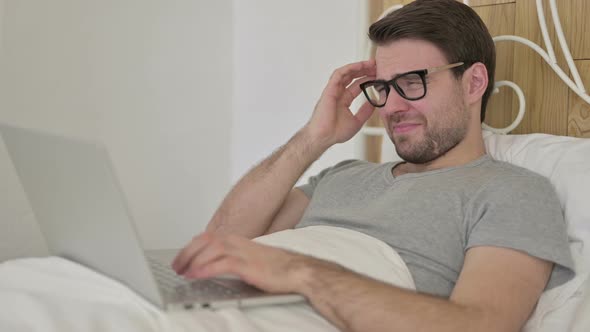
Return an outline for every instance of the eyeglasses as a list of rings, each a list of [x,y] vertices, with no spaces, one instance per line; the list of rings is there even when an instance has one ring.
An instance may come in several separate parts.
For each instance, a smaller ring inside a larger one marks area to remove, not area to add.
[[[359,85],[367,99],[374,107],[382,107],[385,105],[392,86],[399,95],[405,99],[412,101],[422,99],[426,94],[427,90],[426,79],[426,75],[445,70],[461,66],[465,62],[459,62],[442,66],[419,70],[412,71],[400,74],[396,76],[391,80],[387,81],[383,80],[375,80],[365,82]]]

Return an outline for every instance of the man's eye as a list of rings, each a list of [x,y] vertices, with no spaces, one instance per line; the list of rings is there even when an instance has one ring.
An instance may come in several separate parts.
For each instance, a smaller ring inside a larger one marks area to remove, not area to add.
[[[386,90],[385,86],[381,85],[377,86],[375,88],[377,92],[382,92]]]
[[[420,85],[423,83],[420,81],[409,81],[405,82],[405,84],[411,86],[416,85]]]
[[[418,81],[414,80],[410,80],[408,81],[401,82],[401,84],[398,83],[400,88],[407,90],[410,89],[415,90],[424,88],[421,80]]]

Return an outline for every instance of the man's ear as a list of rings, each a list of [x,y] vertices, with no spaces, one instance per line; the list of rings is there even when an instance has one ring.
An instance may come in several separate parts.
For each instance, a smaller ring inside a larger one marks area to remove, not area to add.
[[[477,62],[472,65],[469,69],[467,69],[463,75],[464,83],[464,89],[465,95],[467,99],[468,104],[472,104],[480,100],[485,92],[488,85],[488,76],[487,69],[483,63]]]

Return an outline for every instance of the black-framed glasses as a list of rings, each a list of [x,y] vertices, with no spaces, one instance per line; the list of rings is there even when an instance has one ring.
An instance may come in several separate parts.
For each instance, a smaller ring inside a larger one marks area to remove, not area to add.
[[[368,101],[375,107],[382,107],[385,105],[392,86],[399,95],[405,99],[413,101],[421,99],[425,96],[427,91],[426,76],[433,73],[461,66],[465,62],[459,62],[446,65],[425,69],[412,71],[396,75],[393,79],[388,81],[384,80],[375,80],[362,83],[360,87]]]

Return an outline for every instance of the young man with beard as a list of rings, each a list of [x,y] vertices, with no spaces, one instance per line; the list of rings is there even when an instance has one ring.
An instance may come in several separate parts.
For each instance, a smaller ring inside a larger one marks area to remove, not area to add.
[[[203,234],[196,237],[179,254],[173,264],[174,270],[188,277],[201,278],[227,273],[239,275],[245,281],[270,292],[293,292],[303,294],[318,312],[340,329],[356,331],[390,330],[399,331],[519,331],[531,313],[543,290],[563,283],[572,277],[572,261],[568,247],[565,225],[558,200],[548,180],[527,170],[491,159],[485,152],[481,128],[487,102],[493,88],[495,53],[493,41],[483,23],[472,9],[454,0],[417,0],[370,26],[369,36],[377,46],[375,59],[347,65],[334,71],[308,123],[286,144],[242,178],[225,199]],[[313,225],[328,225],[356,230],[380,239],[396,249],[408,267],[416,284],[417,292],[410,291],[376,281],[347,270],[335,264],[255,243],[250,238],[286,229]],[[346,161],[324,170],[302,187],[292,188],[310,164],[332,145],[347,141],[357,133],[376,108],[403,162],[376,164],[360,161]],[[352,100],[363,92],[368,100],[354,115],[349,109]]]

